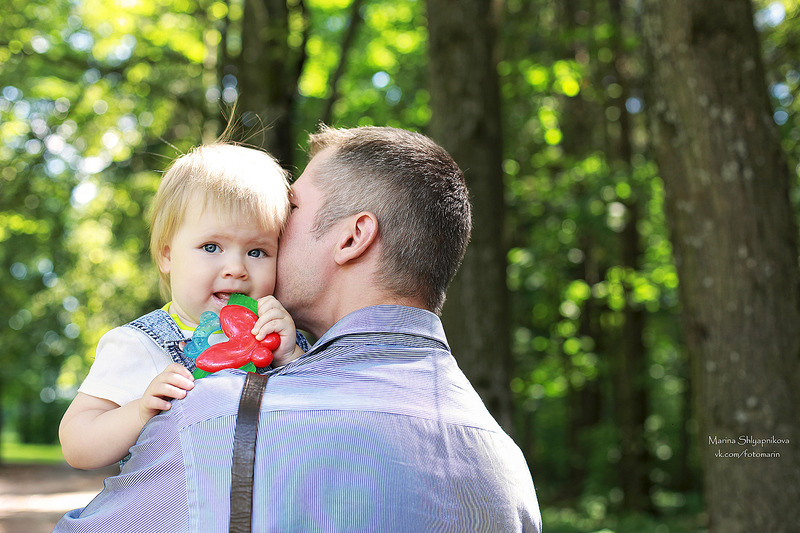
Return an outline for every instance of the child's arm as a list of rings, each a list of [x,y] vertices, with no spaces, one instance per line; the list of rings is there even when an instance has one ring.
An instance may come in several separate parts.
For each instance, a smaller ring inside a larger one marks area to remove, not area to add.
[[[259,317],[253,328],[252,332],[259,341],[264,339],[270,333],[277,333],[281,339],[281,344],[273,353],[273,366],[282,366],[300,357],[304,352],[296,343],[296,327],[290,315],[274,296],[267,296],[258,300],[258,313]]]
[[[93,469],[111,465],[127,455],[130,447],[134,444],[146,422],[161,411],[170,409],[171,404],[167,399],[177,399],[185,397],[187,391],[193,388],[193,377],[189,371],[177,363],[172,363],[152,381],[141,398],[121,406],[112,401],[80,393],[75,398],[62,419],[59,429],[59,436],[64,457],[71,466],[82,469]]]

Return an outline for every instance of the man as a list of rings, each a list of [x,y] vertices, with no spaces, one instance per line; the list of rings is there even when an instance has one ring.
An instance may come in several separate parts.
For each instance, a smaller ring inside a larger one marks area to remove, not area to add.
[[[522,453],[490,415],[451,355],[438,317],[447,288],[463,257],[470,231],[470,207],[462,173],[449,155],[425,136],[391,128],[323,129],[310,137],[312,159],[291,190],[292,211],[280,243],[276,295],[302,328],[320,339],[303,357],[271,372],[261,406],[255,462],[252,521],[254,531],[452,531],[541,532],[541,519],[531,475]],[[229,517],[233,434],[245,374],[240,371],[224,371],[198,381],[192,392],[146,425],[122,473],[107,480],[105,490],[85,509],[66,514],[55,531],[227,531]]]

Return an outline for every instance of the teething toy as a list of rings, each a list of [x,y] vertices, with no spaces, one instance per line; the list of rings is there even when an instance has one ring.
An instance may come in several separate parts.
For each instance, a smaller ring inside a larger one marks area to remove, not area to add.
[[[257,301],[243,294],[232,294],[228,303],[220,312],[219,323],[228,340],[208,347],[201,350],[196,357],[196,365],[198,369],[204,372],[203,376],[227,368],[243,368],[249,371],[255,371],[255,367],[266,367],[273,361],[273,350],[277,349],[280,344],[280,336],[276,333],[270,333],[263,341],[258,341],[252,333],[252,329],[257,321]],[[200,339],[197,346],[192,348],[192,353],[201,347],[204,340],[207,346],[207,334],[205,339]],[[205,334],[206,329],[211,326],[210,320],[208,325],[200,334]]]

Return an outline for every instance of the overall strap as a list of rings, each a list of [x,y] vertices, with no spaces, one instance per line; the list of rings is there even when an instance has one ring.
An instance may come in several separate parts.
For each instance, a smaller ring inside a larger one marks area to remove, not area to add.
[[[239,404],[234,436],[230,502],[230,533],[250,533],[252,526],[253,486],[254,480],[255,456],[259,417],[263,395],[269,376],[252,373],[247,373]]]
[[[181,344],[190,341],[170,315],[162,309],[157,309],[125,325],[138,330],[145,334],[163,350],[168,354],[173,361],[186,367],[190,372],[195,370],[195,361],[186,356],[182,349]]]

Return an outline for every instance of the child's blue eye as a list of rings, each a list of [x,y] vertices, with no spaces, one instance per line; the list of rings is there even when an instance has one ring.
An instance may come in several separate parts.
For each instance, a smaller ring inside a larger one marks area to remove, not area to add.
[[[248,252],[248,256],[251,257],[258,258],[267,257],[268,255],[265,250],[259,249],[253,249]]]
[[[215,253],[220,249],[218,245],[216,244],[211,243],[207,243],[202,246],[203,250],[209,253]]]

